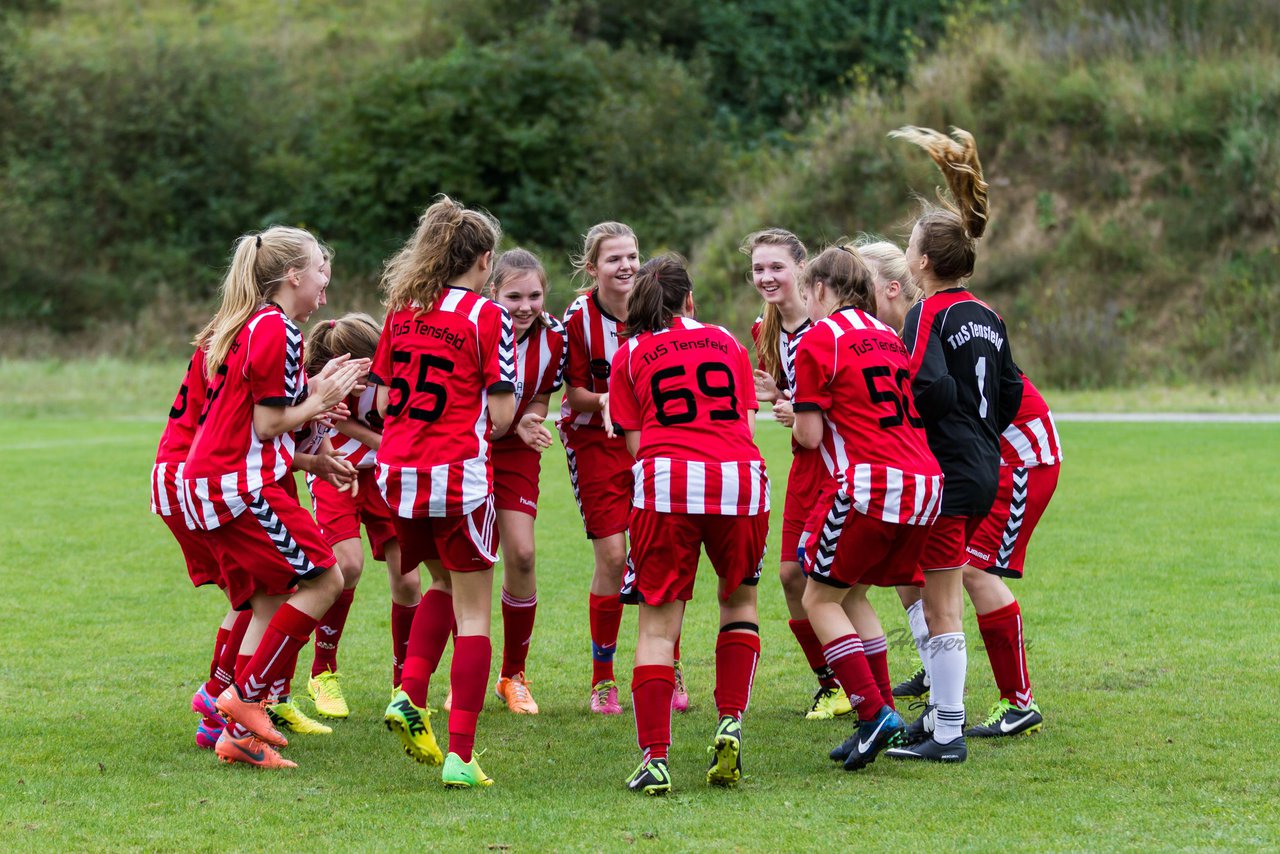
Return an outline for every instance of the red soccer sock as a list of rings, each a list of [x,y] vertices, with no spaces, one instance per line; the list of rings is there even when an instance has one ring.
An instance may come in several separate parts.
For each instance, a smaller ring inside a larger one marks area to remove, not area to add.
[[[220,623],[216,633],[214,649],[209,669],[209,679],[213,680],[216,675],[218,666],[223,654],[230,635],[231,630],[226,628],[225,629]]]
[[[1022,628],[1022,619],[1019,604],[1015,601],[1005,607],[977,616],[978,626],[983,639],[996,683],[1002,698],[1020,708],[1027,708],[1034,701],[1026,662]]]
[[[342,633],[353,601],[355,589],[343,589],[335,602],[321,619],[316,627],[313,661],[311,672],[313,677],[325,671],[336,672],[338,667],[337,662],[337,652]]]
[[[451,594],[435,589],[428,589],[416,609],[410,633],[402,676],[401,687],[414,705],[420,708],[426,707],[430,679],[437,667],[454,625],[453,602]]]
[[[393,668],[392,687],[400,687],[402,680],[402,671],[407,655],[407,648],[417,604],[409,606],[401,605],[393,601],[391,605],[391,630],[393,650],[392,662]]]
[[[671,741],[671,703],[675,684],[674,667],[670,665],[636,665],[633,671],[632,682],[632,698],[636,721],[638,744],[648,759],[666,758]]]
[[[238,613],[222,649],[215,672],[205,686],[205,691],[214,698],[235,680],[237,661],[241,644],[246,630],[252,617],[250,609]]]
[[[468,762],[472,759],[478,716],[482,708],[491,664],[492,652],[490,638],[482,635],[456,636],[451,672],[451,686],[453,693],[453,700],[448,719],[449,741],[449,751],[458,755],[463,762]]]
[[[834,640],[823,647],[823,652],[839,683],[855,706],[860,721],[872,720],[883,704],[880,691],[873,677],[865,656],[862,643],[855,632]]]
[[[731,631],[718,634],[716,649],[716,682],[714,696],[719,714],[741,718],[748,705],[760,652],[760,639],[758,634],[744,631]]]
[[[524,671],[536,614],[537,594],[524,599],[513,596],[504,587],[501,596],[501,603],[504,631],[503,660],[500,675],[504,677],[512,677]]]
[[[887,661],[887,640],[883,635],[877,638],[863,639],[864,654],[884,704],[896,709],[893,699],[891,679]]]
[[[617,595],[603,596],[592,593],[589,597],[589,617],[593,659],[593,685],[606,680],[614,680],[613,661],[623,613],[623,606]]]
[[[797,620],[793,619],[788,621],[790,628],[801,648],[808,664],[818,678],[820,684],[824,687],[835,687],[837,683],[836,677],[823,654],[823,647],[813,630],[809,620]]]
[[[262,699],[268,692],[280,696],[285,689],[296,663],[297,653],[307,642],[318,621],[285,602],[272,618],[256,651],[247,665],[243,674],[237,673],[237,686],[243,699],[253,702]]]

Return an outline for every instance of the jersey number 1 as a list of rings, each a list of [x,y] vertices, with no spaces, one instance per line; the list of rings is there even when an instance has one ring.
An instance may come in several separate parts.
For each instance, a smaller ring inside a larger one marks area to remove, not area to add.
[[[988,403],[985,393],[985,386],[987,363],[986,356],[982,356],[977,359],[975,366],[975,372],[979,397],[980,401],[979,406],[979,417],[985,419],[988,412]]]

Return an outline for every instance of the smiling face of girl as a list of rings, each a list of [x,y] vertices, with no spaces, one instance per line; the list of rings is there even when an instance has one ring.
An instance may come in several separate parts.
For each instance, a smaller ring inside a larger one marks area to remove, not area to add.
[[[495,298],[511,315],[514,332],[517,338],[521,337],[540,316],[544,312],[545,291],[540,277],[534,270],[516,272],[506,278],[496,290]]]
[[[751,271],[752,283],[765,302],[776,305],[788,304],[800,296],[797,283],[799,268],[787,247],[779,245],[761,244],[753,249],[751,255]]]
[[[624,305],[627,296],[630,292],[634,276],[639,267],[638,245],[634,237],[625,235],[603,239],[600,244],[596,260],[585,265],[586,273],[592,277],[603,293],[613,300],[621,301]]]

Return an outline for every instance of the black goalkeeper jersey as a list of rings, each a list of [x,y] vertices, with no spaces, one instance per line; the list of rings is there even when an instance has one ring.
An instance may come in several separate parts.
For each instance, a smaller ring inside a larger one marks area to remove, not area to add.
[[[952,516],[982,516],[989,512],[996,494],[1001,459],[999,437],[1016,416],[1022,397],[1022,378],[1012,356],[1005,325],[1000,316],[964,288],[951,288],[920,301],[907,312],[902,333],[909,352],[912,387],[918,411],[925,422],[928,443],[945,476],[941,514]]]

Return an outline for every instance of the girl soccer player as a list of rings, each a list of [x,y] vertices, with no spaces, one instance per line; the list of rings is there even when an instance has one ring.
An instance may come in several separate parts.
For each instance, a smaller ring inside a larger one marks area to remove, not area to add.
[[[272,767],[293,767],[270,747],[288,743],[270,722],[265,706],[268,695],[280,696],[292,671],[293,658],[342,590],[342,579],[333,554],[311,518],[285,486],[295,450],[293,431],[328,413],[346,397],[369,368],[367,361],[339,359],[326,366],[309,385],[303,367],[303,337],[295,323],[304,320],[319,307],[330,278],[328,255],[311,234],[298,228],[276,227],[241,237],[223,284],[221,308],[196,339],[205,352],[206,402],[182,473],[188,505],[197,524],[207,532],[233,608],[251,607],[254,614],[239,651],[249,659],[236,668],[235,681],[218,696],[215,707],[229,721],[215,747],[220,760]]]
[[[539,496],[540,455],[552,442],[552,435],[545,425],[550,395],[560,388],[564,349],[564,326],[544,310],[547,281],[545,271],[535,255],[518,247],[502,254],[496,263],[489,293],[511,316],[517,349],[516,407],[513,430],[493,443],[494,498],[504,566],[501,602],[504,632],[503,660],[495,692],[513,713],[537,714],[539,709],[528,688],[525,669],[536,609],[535,553],[534,524]]]
[[[418,570],[401,571],[401,555],[389,509],[377,487],[375,469],[376,455],[381,439],[381,420],[375,408],[376,387],[368,386],[359,394],[350,395],[346,402],[351,417],[336,423],[336,454],[358,470],[355,486],[340,490],[321,478],[309,476],[307,480],[319,529],[333,549],[344,580],[344,589],[317,627],[308,691],[320,715],[345,719],[350,712],[339,680],[337,660],[338,647],[365,562],[359,527],[363,524],[374,560],[386,561],[391,590],[392,686],[398,689],[413,615],[421,596]],[[357,358],[372,359],[378,343],[380,328],[370,315],[352,312],[340,318],[316,323],[307,335],[307,372],[314,375],[335,356],[345,353]]]
[[[197,347],[188,365],[186,375],[172,406],[159,444],[151,478],[151,511],[162,518],[181,548],[192,584],[197,587],[214,584],[221,588],[225,587],[216,559],[201,531],[193,528],[195,522],[186,506],[182,488],[184,466],[205,400],[204,351]],[[195,735],[196,746],[213,750],[226,722],[216,710],[216,698],[230,683],[234,677],[235,658],[252,613],[230,609],[217,630],[208,679],[193,694],[190,708],[202,717]]]
[[[388,310],[369,381],[377,385],[377,407],[385,426],[378,454],[378,484],[394,516],[404,569],[425,562],[432,580],[414,616],[402,682],[385,713],[387,727],[398,732],[409,755],[422,762],[443,763],[442,780],[446,787],[484,787],[492,783],[477,763],[473,748],[491,662],[490,615],[495,516],[489,442],[507,430],[515,412],[516,355],[511,320],[505,309],[479,295],[490,273],[501,226],[488,214],[467,208],[442,195],[424,213],[413,236],[387,264],[382,279]],[[429,682],[455,624],[448,758],[443,758],[430,729],[427,701]]]
[[[999,435],[1009,426],[1021,400],[1022,385],[1002,318],[965,289],[965,282],[973,274],[977,243],[987,225],[987,190],[972,135],[953,129],[954,140],[931,130],[909,127],[893,133],[925,148],[942,169],[953,198],[941,208],[928,208],[914,225],[906,254],[910,272],[926,296],[906,313],[902,338],[910,353],[910,384],[934,454],[947,480],[940,515],[932,530],[920,564],[927,575],[923,600],[929,635],[927,665],[934,707],[922,717],[920,732],[932,725],[932,737],[886,751],[895,758],[960,762],[968,757],[962,729],[965,719],[963,696],[967,659],[961,615],[963,573],[968,561],[967,545],[994,502],[1000,467]]]
[[[804,550],[808,577],[803,602],[828,662],[856,708],[860,724],[851,737],[829,754],[851,771],[865,766],[906,727],[893,707],[886,667],[883,679],[872,672],[863,642],[848,614],[850,599],[859,601],[854,613],[871,610],[865,594],[869,585],[923,584],[919,561],[942,497],[942,478],[910,394],[907,354],[893,329],[875,318],[875,285],[868,267],[852,247],[831,247],[814,259],[805,271],[815,326],[800,344],[796,360],[795,437],[806,448],[818,449],[836,475],[836,483],[825,489],[817,503],[812,534]],[[884,634],[871,611],[880,643]]]
[[[807,252],[803,244],[793,233],[776,227],[749,234],[740,249],[751,258],[750,280],[766,303],[751,332],[758,359],[758,369],[755,373],[757,398],[772,403],[774,416],[784,427],[791,428],[794,422],[792,400],[795,383],[795,357],[799,343],[811,326],[807,297],[798,284],[804,270]],[[780,562],[780,578],[790,617],[789,625],[819,683],[805,716],[808,720],[829,719],[852,710],[826,660],[802,603],[805,581],[797,550],[813,501],[829,476],[818,452],[799,445],[792,437],[793,458],[784,502]]]
[[[705,777],[710,784],[730,786],[741,779],[742,716],[747,707],[760,649],[756,591],[768,529],[768,483],[762,458],[753,440],[757,404],[748,353],[726,330],[694,321],[692,286],[682,258],[671,255],[651,259],[640,269],[627,302],[631,337],[614,355],[610,380],[610,413],[635,458],[630,568],[622,596],[639,602],[639,633],[631,688],[642,760],[626,784],[633,790],[663,795],[671,786],[666,753],[670,745],[671,699],[675,684],[674,656],[686,602],[692,595],[700,551],[704,545],[719,578],[720,630],[716,645],[716,704],[720,716]]]
[[[984,722],[965,731],[966,737],[995,737],[1033,732],[1041,728],[1044,719],[1032,696],[1023,641],[1021,610],[1003,578],[1021,578],[1029,537],[1055,490],[1062,453],[1057,430],[1044,398],[1024,375],[1022,403],[1013,423],[1000,436],[1002,462],[996,501],[967,546],[970,566],[964,572],[964,587],[975,607],[979,627],[1001,697],[992,708]],[[906,312],[921,296],[911,279],[904,253],[891,243],[880,241],[858,247],[875,274],[879,317],[900,331]],[[918,588],[898,587],[918,649],[922,654],[929,635]],[[929,687],[923,665],[893,691],[899,697],[928,697]]]
[[[594,568],[589,597],[589,622],[593,656],[590,710],[600,714],[621,714],[613,663],[623,608],[618,596],[627,559],[627,530],[630,511],[633,460],[622,438],[613,435],[609,423],[609,380],[612,360],[626,331],[628,298],[639,262],[638,243],[632,228],[615,221],[595,225],[585,234],[583,252],[575,261],[575,267],[591,282],[565,310],[566,362],[564,372],[565,389],[559,425],[574,492],[594,554]]]

